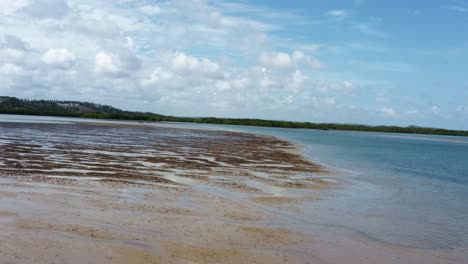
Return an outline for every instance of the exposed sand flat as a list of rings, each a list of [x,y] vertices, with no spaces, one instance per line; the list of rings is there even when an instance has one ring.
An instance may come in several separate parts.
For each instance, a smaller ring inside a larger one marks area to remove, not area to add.
[[[312,226],[301,211],[301,203],[314,203],[336,189],[344,187],[343,179],[330,175],[321,167],[305,159],[295,151],[295,146],[279,139],[238,133],[134,126],[122,126],[91,124],[26,124],[0,123],[0,263],[464,263],[467,253],[460,250],[442,251],[400,248],[367,239],[354,234],[344,235]]]

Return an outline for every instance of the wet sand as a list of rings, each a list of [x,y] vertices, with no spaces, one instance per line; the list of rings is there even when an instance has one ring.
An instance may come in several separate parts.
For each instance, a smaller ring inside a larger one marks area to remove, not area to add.
[[[91,124],[38,124],[0,123],[0,263],[465,263],[467,251],[459,250],[441,251],[403,248],[385,244],[345,231],[317,227],[310,224],[310,214],[304,214],[301,204],[318,202],[333,194],[334,190],[346,187],[346,180],[327,172],[324,168],[302,157],[293,144],[271,137],[239,133],[180,129],[139,125]]]

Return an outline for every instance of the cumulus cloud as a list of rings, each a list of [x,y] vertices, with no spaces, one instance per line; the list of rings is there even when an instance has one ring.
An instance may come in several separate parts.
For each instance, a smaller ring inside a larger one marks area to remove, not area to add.
[[[309,77],[304,75],[300,70],[296,70],[295,72],[291,74],[290,86],[293,91],[293,92],[297,93],[301,91],[304,87],[305,83],[310,79]]]
[[[302,51],[295,50],[290,54],[282,52],[265,52],[260,55],[259,59],[259,63],[264,66],[274,68],[281,69],[301,66],[305,66],[316,69],[324,67],[321,62],[311,57],[306,55]]]
[[[241,87],[243,82],[234,78],[225,78],[223,72],[219,63],[210,59],[201,57],[197,57],[181,52],[168,52],[161,55],[161,60],[153,70],[144,74],[140,83],[147,89],[153,87],[173,95],[175,91],[194,90],[207,90],[209,89],[221,91],[225,91]]]
[[[438,106],[432,106],[431,109],[432,112],[437,115],[438,114],[442,111],[441,110]]]
[[[247,88],[249,85],[249,80],[246,78],[240,78],[242,79],[224,80],[220,80],[216,81],[215,85],[218,90],[219,91],[223,92],[224,91],[241,90]]]
[[[117,77],[122,77],[123,73],[123,72],[116,64],[114,55],[110,53],[101,51],[103,52],[98,52],[95,57],[95,63],[94,70],[96,73],[108,76]]]
[[[301,65],[301,64],[312,68],[315,69],[319,69],[324,67],[324,65],[319,61],[311,57],[306,55],[302,52],[297,50],[295,50],[292,54],[293,61],[295,62],[296,66]]]
[[[292,66],[292,59],[289,54],[285,53],[280,52],[276,53],[265,53],[261,54],[260,59],[259,58],[261,65],[276,68],[287,68]]]
[[[158,68],[152,72],[149,78],[143,80],[143,84],[145,85],[149,85],[161,83],[168,81],[174,78],[174,74],[171,72],[164,70],[160,67]]]
[[[184,74],[198,74],[210,76],[215,75],[221,69],[218,63],[214,62],[209,59],[205,58],[199,59],[193,56],[187,55],[181,52],[177,52],[172,54],[169,59],[171,68],[175,71]]]
[[[76,58],[74,54],[70,51],[64,48],[59,48],[61,49],[50,49],[45,52],[41,58],[44,63],[58,68],[65,69],[71,68],[75,63]]]
[[[101,75],[105,77],[116,78],[120,78],[129,77],[137,73],[141,67],[141,63],[139,59],[133,54],[127,50],[121,50],[120,48],[116,48],[113,52],[105,51],[100,51],[96,53],[94,60],[94,72]]]

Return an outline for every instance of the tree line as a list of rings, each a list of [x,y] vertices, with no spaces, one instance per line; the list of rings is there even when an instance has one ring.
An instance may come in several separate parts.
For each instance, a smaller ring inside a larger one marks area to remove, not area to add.
[[[185,122],[232,125],[256,126],[267,127],[292,128],[321,129],[319,130],[342,130],[359,131],[380,132],[401,133],[424,134],[468,136],[468,131],[412,126],[405,127],[395,126],[372,126],[356,124],[321,123],[303,122],[239,118],[194,117],[181,117],[162,115],[146,112],[124,111],[111,106],[91,103],[87,102],[71,101],[39,100],[32,100],[20,99],[13,97],[5,97],[0,97],[0,114],[7,114],[32,115],[74,117],[101,119],[148,121],[158,122],[162,121]]]

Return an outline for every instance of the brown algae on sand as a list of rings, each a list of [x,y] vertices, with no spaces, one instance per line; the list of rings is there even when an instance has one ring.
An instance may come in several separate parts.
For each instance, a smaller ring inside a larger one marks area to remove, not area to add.
[[[19,260],[23,263],[54,261],[79,262],[80,256],[69,253],[72,246],[91,253],[85,259],[119,262],[114,258],[123,247],[137,261],[147,262],[170,261],[177,263],[187,261],[216,263],[229,257],[233,263],[249,259],[265,262],[272,255],[289,255],[287,251],[280,254],[275,252],[287,244],[292,245],[306,240],[301,234],[282,226],[272,226],[263,223],[272,217],[256,205],[256,201],[249,198],[271,196],[279,197],[289,189],[297,189],[299,195],[310,177],[322,171],[321,167],[305,159],[295,151],[295,146],[278,138],[241,133],[179,129],[158,127],[87,124],[36,124],[2,123],[0,152],[2,184],[0,188],[0,204],[8,209],[0,211],[1,236],[8,238],[8,245],[1,248],[0,259],[7,261]],[[27,249],[30,240],[49,245],[39,251]],[[264,202],[259,199],[260,206],[267,206],[272,201]],[[254,247],[259,250],[248,250],[245,246]]]

